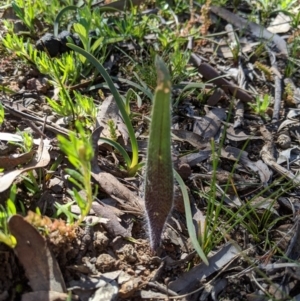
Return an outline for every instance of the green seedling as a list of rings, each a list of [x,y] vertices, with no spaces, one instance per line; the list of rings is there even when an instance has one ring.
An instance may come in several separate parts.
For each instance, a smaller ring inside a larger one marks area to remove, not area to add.
[[[28,171],[26,176],[21,176],[24,180],[24,184],[27,190],[33,195],[34,195],[38,194],[41,190],[33,171]],[[21,148],[22,152],[27,153],[31,151],[34,145],[33,138],[31,134],[25,131],[22,132],[18,131],[19,134],[22,138],[22,142],[10,142],[10,143],[18,146]]]
[[[56,113],[60,115],[65,117],[72,116],[73,120],[72,121],[76,120],[80,121],[85,128],[91,128],[95,123],[97,110],[95,105],[93,99],[82,94],[74,91],[74,96],[75,100],[72,101],[69,93],[66,89],[62,89],[59,94],[59,101],[53,100],[49,98],[46,98],[47,102]]]
[[[63,54],[58,58],[50,58],[47,53],[36,50],[33,46],[29,41],[24,42],[24,38],[13,33],[7,33],[2,40],[3,44],[8,51],[12,51],[18,56],[25,59],[32,64],[34,64],[39,71],[40,72],[49,76],[49,83],[56,87],[61,87],[61,84],[67,85],[65,84],[71,85],[78,80],[84,67],[78,55],[72,52]]]
[[[291,23],[290,23],[292,27],[292,28],[297,29],[300,24],[300,11],[299,11],[295,14],[288,14],[292,19]]]
[[[74,133],[71,132],[68,139],[62,136],[58,136],[59,145],[62,151],[67,155],[68,159],[75,169],[66,169],[65,171],[70,175],[69,180],[75,186],[71,192],[72,197],[79,207],[81,211],[81,214],[77,224],[79,224],[82,222],[89,212],[92,204],[93,198],[93,194],[91,182],[91,161],[93,157],[93,149],[91,144],[82,126],[78,120],[75,125],[78,131],[78,136]],[[77,189],[78,189],[85,192],[85,196],[80,195]],[[62,212],[63,207],[60,207]]]
[[[88,6],[85,6],[79,9],[78,10],[78,22],[77,22],[73,24],[74,32],[77,33],[83,45],[83,47],[86,51],[91,53],[96,56],[99,51],[103,45],[104,36],[97,38],[94,42],[93,40],[90,36],[90,32],[94,27],[95,29],[93,22],[94,18],[95,18],[92,11],[90,10]],[[82,63],[86,63],[86,59],[84,56],[80,56]]]
[[[79,217],[71,212],[71,207],[75,202],[74,200],[73,202],[69,202],[65,204],[60,204],[56,202],[55,205],[55,206],[57,210],[55,216],[55,218],[59,217],[60,215],[64,215],[67,219],[67,223],[71,225],[75,223],[75,220],[79,219],[77,218]],[[74,194],[73,196],[75,197]]]
[[[16,206],[15,205],[16,191],[17,189],[15,183],[11,188],[10,192],[10,196],[8,200],[6,201],[6,205],[5,209],[1,204],[0,207],[0,242],[4,243],[11,248],[15,247],[17,242],[16,241],[15,237],[10,234],[7,223],[9,218],[13,215],[17,214]]]
[[[102,75],[106,82],[113,95],[119,109],[128,131],[129,137],[131,142],[132,154],[131,160],[128,155],[124,149],[120,144],[118,149],[124,157],[127,164],[127,170],[130,175],[134,175],[140,166],[138,160],[138,147],[137,140],[135,136],[134,130],[129,117],[126,111],[125,105],[123,100],[120,94],[116,88],[112,80],[109,75],[105,69],[94,56],[87,52],[83,49],[72,44],[67,43],[67,46],[79,53],[87,58],[90,63],[94,65],[100,74]],[[116,143],[113,141],[111,141],[113,146],[115,147]],[[120,151],[121,147],[124,150]]]
[[[117,139],[116,126],[113,120],[111,119],[110,118],[107,122],[108,127],[109,131],[109,135],[111,140],[116,141],[117,141]]]
[[[155,92],[151,116],[151,120],[148,145],[146,166],[144,194],[146,215],[147,225],[150,238],[150,245],[153,251],[159,247],[161,241],[161,237],[164,227],[173,205],[174,184],[171,151],[171,80],[169,72],[161,57],[156,57],[157,85]]]
[[[125,101],[125,108],[128,115],[128,116],[132,116],[131,115],[130,103],[132,99],[136,100],[138,108],[140,108],[142,104],[142,100],[140,96],[134,90],[130,88],[127,92],[126,94]]]
[[[249,104],[252,109],[253,109],[255,113],[263,117],[264,118],[268,119],[269,118],[266,112],[269,106],[271,99],[271,97],[267,94],[265,94],[262,99],[260,96],[257,96],[256,98],[256,102],[253,104]]]
[[[210,265],[205,254],[199,243],[198,239],[193,222],[192,213],[190,205],[190,202],[187,189],[184,182],[178,173],[175,170],[175,177],[178,183],[182,193],[184,202],[185,212],[188,231],[190,239],[194,248],[200,257],[206,265]]]
[[[273,0],[256,0],[258,1],[249,2],[249,3],[255,10],[259,10],[261,11],[261,15],[263,22],[269,21],[268,20],[268,18],[275,12],[281,11],[284,13],[288,13],[292,8],[292,7],[296,5],[298,1],[296,0],[279,0],[281,1]]]
[[[21,0],[17,0],[17,1],[12,2],[12,7],[17,16],[18,16],[23,23],[29,30],[32,34],[34,31],[35,12],[34,5],[26,5],[25,1]]]
[[[34,143],[32,135],[28,132],[24,131],[22,132],[18,130],[18,134],[22,137],[22,142],[10,142],[10,143],[15,145],[21,148],[21,150],[25,153],[30,152],[32,150]]]

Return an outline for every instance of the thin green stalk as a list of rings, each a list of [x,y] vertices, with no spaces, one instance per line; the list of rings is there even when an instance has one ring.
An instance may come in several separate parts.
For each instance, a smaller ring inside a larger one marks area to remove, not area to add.
[[[184,182],[180,176],[176,171],[174,171],[175,177],[181,189],[182,194],[183,196],[185,211],[187,225],[189,236],[193,245],[194,248],[197,252],[199,256],[206,265],[210,265],[209,264],[208,260],[203,251],[198,241],[198,240],[193,222],[189,198],[188,194],[187,189]]]

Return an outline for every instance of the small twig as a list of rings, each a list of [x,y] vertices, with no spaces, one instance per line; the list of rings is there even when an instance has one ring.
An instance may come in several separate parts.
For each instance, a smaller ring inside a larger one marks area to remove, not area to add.
[[[36,133],[44,138],[48,137],[35,125],[33,121],[26,119],[24,120],[27,125],[31,127],[34,132],[36,132]]]
[[[277,65],[276,58],[275,54],[271,51],[269,47],[265,46],[269,56],[271,65],[273,70],[275,71],[274,78],[275,89],[274,102],[274,107],[272,119],[272,122],[277,122],[279,119],[280,108],[281,104],[282,92],[282,80]]]
[[[33,116],[24,112],[17,110],[10,106],[6,103],[4,101],[3,105],[6,111],[13,115],[21,118],[25,120],[30,120],[35,122],[41,125],[46,126],[47,129],[55,133],[58,133],[64,135],[68,135],[69,131],[63,128],[56,125],[55,123],[48,121],[45,122],[45,120],[39,117],[35,116]]]
[[[290,180],[296,185],[300,185],[300,177],[297,175],[295,175],[290,171],[278,164],[275,159],[273,153],[274,148],[272,134],[265,128],[267,127],[261,127],[261,133],[265,141],[265,144],[262,149],[260,155],[263,161],[274,170],[276,171]]]
[[[155,281],[156,282],[150,282],[149,281],[148,286],[154,288],[163,293],[167,295],[168,296],[177,296],[179,295],[175,292],[169,289],[163,285]]]

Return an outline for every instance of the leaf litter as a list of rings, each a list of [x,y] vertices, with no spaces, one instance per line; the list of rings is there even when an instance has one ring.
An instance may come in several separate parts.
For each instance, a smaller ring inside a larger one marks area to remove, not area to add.
[[[281,21],[290,22],[279,12],[268,28],[246,20],[224,8],[211,6],[211,12],[229,23],[243,35],[239,41],[243,46],[240,50],[239,61],[235,63],[232,49],[215,38],[222,51],[210,52],[209,47],[194,48],[190,58],[205,86],[213,89],[207,97],[208,108],[197,104],[195,94],[184,99],[173,113],[177,121],[172,124],[174,165],[185,180],[189,190],[195,228],[200,238],[205,235],[212,185],[216,186],[215,197],[217,206],[229,206],[225,214],[236,213],[235,218],[247,221],[231,227],[224,221],[209,231],[217,231],[222,237],[208,255],[210,266],[199,262],[188,236],[185,222],[182,197],[176,187],[174,208],[163,236],[162,246],[156,255],[151,252],[143,221],[144,207],[141,193],[143,185],[142,173],[134,178],[127,178],[118,168],[119,156],[97,140],[108,133],[107,120],[112,119],[117,126],[119,137],[124,145],[128,145],[128,134],[111,95],[104,99],[100,107],[97,128],[92,134],[95,156],[92,162],[92,175],[99,188],[99,194],[93,205],[84,229],[69,230],[63,220],[55,225],[49,220],[41,220],[48,225],[50,235],[43,237],[36,229],[38,225],[35,214],[26,218],[16,215],[9,220],[10,231],[17,238],[18,244],[14,251],[25,271],[24,275],[11,250],[0,245],[0,300],[12,300],[14,287],[19,280],[25,285],[22,300],[67,300],[67,291],[71,291],[77,300],[283,300],[299,299],[299,228],[299,155],[295,152],[299,143],[299,115],[297,109],[291,109],[289,103],[296,108],[299,104],[299,81],[297,77],[286,79],[282,67],[287,63],[285,59],[289,56],[287,42],[278,34],[289,33],[290,27],[280,25]],[[62,175],[64,166],[59,166],[56,172],[49,173],[49,162],[57,159],[56,133],[67,135],[68,131],[62,123],[53,122],[54,118],[41,116],[39,110],[45,103],[45,98],[48,88],[39,89],[37,98],[27,95],[33,87],[32,83],[43,83],[40,79],[30,75],[30,67],[24,66],[24,72],[28,72],[28,79],[18,83],[14,73],[7,69],[6,75],[12,83],[8,86],[17,88],[15,95],[1,94],[1,100],[8,115],[1,129],[0,138],[6,148],[4,135],[8,131],[12,141],[16,127],[26,128],[29,120],[38,128],[30,131],[40,139],[40,129],[51,147],[45,146],[41,138],[37,144],[39,149],[13,159],[11,151],[0,159],[5,170],[0,179],[1,203],[7,199],[6,190],[15,182],[23,188],[17,177],[31,170],[41,169],[56,179],[61,187],[55,194],[46,181],[40,187],[43,192],[35,198],[23,191],[22,196],[27,203],[26,208],[35,208],[37,203],[44,216],[53,216],[55,202],[65,203],[69,200],[65,192],[69,187]],[[263,115],[255,115],[246,105],[254,103],[256,94],[274,93],[274,110]],[[277,47],[266,49],[268,59],[261,59],[272,70],[272,76],[258,67],[245,55],[255,54],[256,46],[260,44]],[[292,88],[292,101],[283,103],[281,99],[281,79]],[[216,152],[220,161],[216,173],[212,165]],[[232,29],[223,34],[233,43]],[[5,66],[7,60],[11,63],[10,59],[1,56],[1,64]],[[140,135],[140,143],[147,142],[147,135]],[[239,100],[232,107],[229,100],[233,97]],[[119,10],[122,1],[112,5]],[[20,104],[15,100],[26,99]],[[23,85],[28,89],[18,90]],[[185,110],[190,105],[189,115]],[[52,198],[46,198],[46,191]],[[121,82],[121,87],[129,88]],[[259,225],[254,227],[252,220]]]

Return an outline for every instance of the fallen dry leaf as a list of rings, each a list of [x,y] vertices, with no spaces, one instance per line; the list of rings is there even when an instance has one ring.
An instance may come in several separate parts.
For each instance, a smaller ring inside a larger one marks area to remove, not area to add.
[[[17,244],[14,250],[25,270],[31,287],[34,292],[43,291],[52,291],[60,293],[66,293],[66,287],[62,275],[56,260],[47,245],[45,240],[34,227],[27,222],[20,215],[14,215],[9,219],[8,224],[10,232],[17,239]]]
[[[10,156],[1,156],[0,159],[0,168],[4,168],[7,171],[11,170],[17,166],[23,164],[25,164],[31,160],[33,156],[36,152],[37,151],[33,150],[32,151],[22,154],[16,157]]]
[[[222,247],[218,252],[209,259],[209,265],[207,266],[203,263],[193,268],[189,271],[185,273],[180,276],[174,281],[170,283],[169,288],[174,291],[182,294],[187,292],[191,292],[198,283],[203,279],[205,279],[215,272],[219,270],[229,262],[236,256],[238,255],[240,251],[239,247],[235,244],[228,243]]]
[[[39,168],[47,166],[50,161],[50,155],[47,149],[41,140],[41,143],[37,152],[36,157],[32,160],[30,164],[28,164],[26,168],[20,168],[22,169],[6,172],[4,173],[0,179],[0,192],[2,192],[8,189],[16,178],[17,177],[24,172],[38,168]]]

